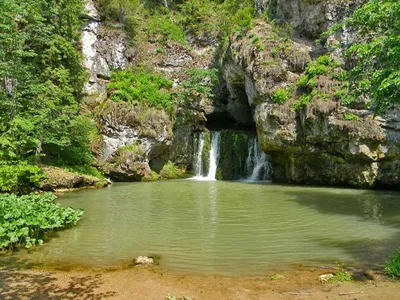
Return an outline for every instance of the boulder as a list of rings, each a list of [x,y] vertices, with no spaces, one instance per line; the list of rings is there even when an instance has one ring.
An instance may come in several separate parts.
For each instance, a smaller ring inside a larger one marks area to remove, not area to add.
[[[137,265],[143,265],[147,266],[155,264],[154,263],[154,262],[153,258],[152,258],[145,256],[140,256],[135,259],[134,260],[134,264]]]

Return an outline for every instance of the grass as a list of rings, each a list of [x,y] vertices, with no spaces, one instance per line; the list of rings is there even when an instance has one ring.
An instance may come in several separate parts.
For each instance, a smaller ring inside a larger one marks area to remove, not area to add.
[[[396,279],[400,279],[400,250],[397,250],[389,259],[388,263],[386,264],[385,269],[386,275],[392,278]]]
[[[328,281],[329,283],[346,282],[351,281],[353,278],[350,273],[349,273],[346,271],[343,263],[335,263],[337,264],[337,268],[338,270],[334,273],[334,277],[330,278]]]

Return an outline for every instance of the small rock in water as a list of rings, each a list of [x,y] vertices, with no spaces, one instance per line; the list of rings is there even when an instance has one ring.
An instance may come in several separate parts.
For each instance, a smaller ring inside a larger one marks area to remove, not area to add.
[[[321,275],[317,278],[319,278],[319,281],[324,282],[328,282],[329,280],[330,279],[334,277],[334,275],[332,274],[325,274]]]
[[[134,260],[135,265],[152,265],[154,264],[154,260],[153,259],[146,256],[140,256],[135,259]]]

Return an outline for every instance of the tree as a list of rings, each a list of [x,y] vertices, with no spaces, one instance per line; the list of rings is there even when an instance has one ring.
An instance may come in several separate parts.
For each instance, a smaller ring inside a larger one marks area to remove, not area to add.
[[[397,0],[370,0],[369,2],[354,12],[349,24],[359,30],[362,40],[349,48],[345,54],[356,61],[356,65],[350,72],[350,87],[355,96],[366,96],[370,98],[376,114],[380,114],[386,109],[393,107],[393,105],[400,103],[400,2]]]
[[[25,160],[30,160],[34,157],[39,160],[43,152],[49,156],[62,158],[65,148],[71,147],[78,137],[71,135],[72,126],[79,113],[79,100],[85,77],[85,72],[81,65],[81,55],[78,48],[82,24],[83,0],[78,0],[2,0],[0,4],[0,68],[0,159],[9,163]]]

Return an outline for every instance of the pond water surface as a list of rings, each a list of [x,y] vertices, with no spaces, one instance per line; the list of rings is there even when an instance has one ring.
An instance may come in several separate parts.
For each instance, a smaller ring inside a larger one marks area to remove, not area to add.
[[[48,264],[68,264],[101,267],[130,263],[135,256],[156,254],[161,256],[160,265],[167,270],[208,274],[241,275],[258,275],[272,269],[288,268],[296,264],[314,265],[333,264],[338,261],[360,266],[384,263],[387,255],[400,245],[400,194],[393,192],[369,191],[345,189],[319,188],[236,182],[176,180],[148,183],[119,183],[107,188],[95,190],[84,190],[65,194],[59,198],[60,204],[86,210],[77,227],[60,232],[58,237],[25,255],[32,261]]]

